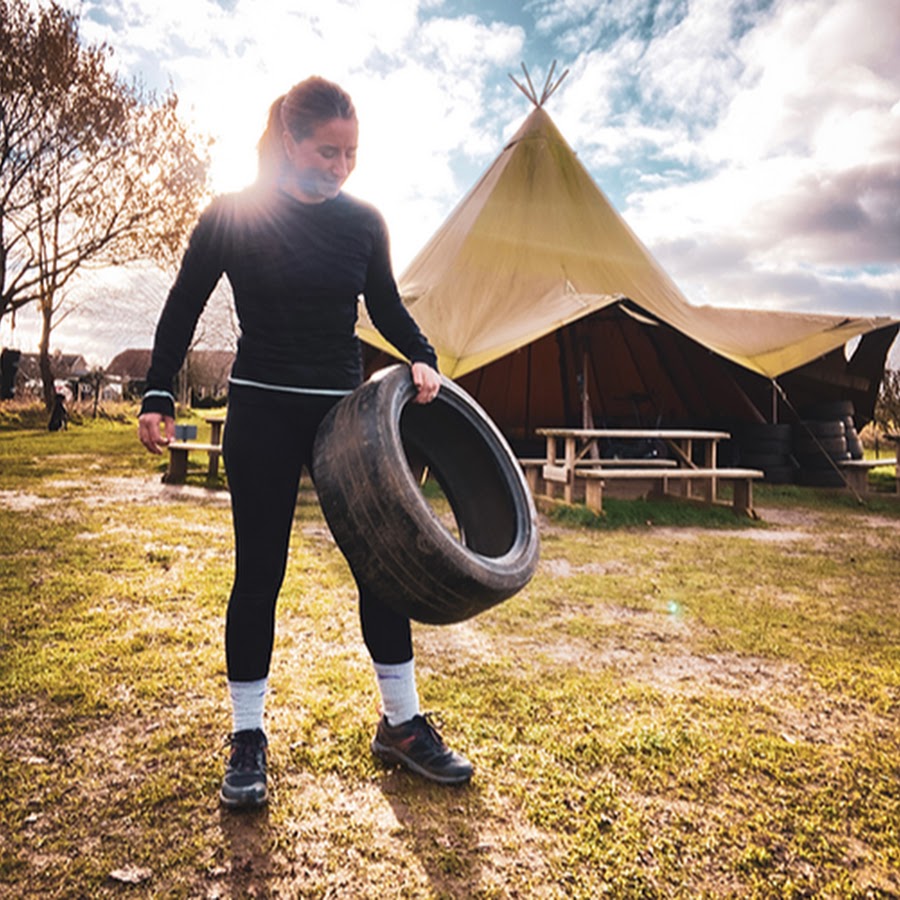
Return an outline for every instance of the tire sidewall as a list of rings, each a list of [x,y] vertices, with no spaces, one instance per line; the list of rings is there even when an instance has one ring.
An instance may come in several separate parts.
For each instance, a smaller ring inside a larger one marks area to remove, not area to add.
[[[424,496],[407,458],[401,427],[403,408],[414,400],[415,392],[407,366],[398,365],[378,373],[332,409],[319,429],[314,450],[314,473],[324,514],[357,579],[372,586],[384,599],[412,618],[437,624],[461,620],[497,603],[521,589],[533,575],[539,554],[537,519],[533,498],[508,443],[483,410],[457,385],[445,378],[434,402],[448,406],[452,415],[461,416],[476,439],[486,444],[495,461],[514,508],[514,538],[508,551],[499,556],[485,556],[468,548],[445,527]]]

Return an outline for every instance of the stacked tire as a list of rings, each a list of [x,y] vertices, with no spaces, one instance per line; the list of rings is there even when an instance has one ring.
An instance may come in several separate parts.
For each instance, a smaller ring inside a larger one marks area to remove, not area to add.
[[[840,401],[813,405],[803,410],[804,418],[794,426],[793,453],[799,465],[798,482],[805,485],[818,486],[844,487],[845,480],[839,466],[842,462],[863,457],[863,450],[854,422],[854,408],[851,401]]]
[[[777,484],[793,483],[795,479],[795,468],[791,457],[792,447],[792,429],[790,424],[747,423],[734,430],[737,447],[736,461],[741,467],[763,470],[766,482]]]

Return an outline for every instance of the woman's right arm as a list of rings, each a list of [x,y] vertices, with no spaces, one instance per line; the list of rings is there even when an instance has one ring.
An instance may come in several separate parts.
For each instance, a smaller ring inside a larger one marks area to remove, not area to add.
[[[160,453],[174,437],[175,400],[173,382],[184,360],[199,318],[224,269],[226,254],[226,240],[230,230],[222,226],[226,219],[223,200],[213,202],[200,218],[192,234],[177,277],[169,293],[157,324],[153,347],[139,419],[138,435],[142,444],[153,453]]]
[[[138,435],[141,442],[149,451],[155,454],[161,454],[164,448],[170,443],[174,436],[174,430],[175,420],[173,416],[165,416],[159,413],[147,412],[139,415],[139,422]]]

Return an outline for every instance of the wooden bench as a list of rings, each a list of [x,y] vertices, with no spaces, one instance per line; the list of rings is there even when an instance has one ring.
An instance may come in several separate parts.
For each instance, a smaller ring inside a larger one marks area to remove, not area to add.
[[[163,482],[169,484],[182,484],[186,481],[189,453],[194,452],[206,452],[208,456],[208,463],[207,476],[208,480],[214,480],[218,474],[219,459],[223,450],[220,444],[189,441],[174,441],[168,445],[169,455],[169,462],[168,469],[163,478]]]
[[[866,493],[868,489],[868,476],[870,469],[893,466],[895,470],[895,477],[897,481],[897,490],[900,494],[900,470],[897,466],[897,458],[884,458],[880,459],[867,459],[843,461],[838,464],[847,482],[848,488],[858,493]]]
[[[717,503],[717,487],[720,482],[732,483],[733,493],[731,505],[736,514],[753,517],[752,485],[754,480],[764,478],[764,472],[753,469],[731,468],[665,468],[661,469],[643,468],[606,469],[593,467],[575,470],[575,479],[585,481],[585,505],[598,512],[602,511],[602,497],[605,483],[620,480],[642,480],[647,482],[654,493],[661,495],[670,494],[670,483],[678,484],[682,492],[676,496],[692,499],[692,487],[698,484],[703,492],[704,502]]]
[[[542,468],[545,462],[545,458],[519,458],[518,462],[522,469],[529,488],[534,496],[544,493],[545,488],[543,483]]]
[[[522,458],[518,460],[522,468],[528,485],[534,496],[548,494],[548,481],[552,484],[566,484],[565,470],[561,467],[548,466],[546,458]],[[657,458],[637,458],[631,459],[609,458],[583,459],[575,461],[575,471],[591,468],[596,468],[606,470],[626,468],[671,469],[677,468],[676,460]]]

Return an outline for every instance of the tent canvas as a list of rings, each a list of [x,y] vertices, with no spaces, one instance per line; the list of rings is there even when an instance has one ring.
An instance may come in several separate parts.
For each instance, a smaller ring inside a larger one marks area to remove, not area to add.
[[[812,315],[692,305],[624,221],[582,165],[542,107],[537,105],[502,152],[398,278],[402,299],[437,349],[442,373],[458,380],[589,317],[604,319],[624,309],[650,326],[672,329],[698,350],[707,351],[768,381],[842,347],[851,339],[896,324],[889,318]],[[370,346],[395,353],[370,324],[362,309],[358,333]],[[610,346],[590,341],[592,358],[610,353]],[[598,383],[596,400],[608,387]]]

